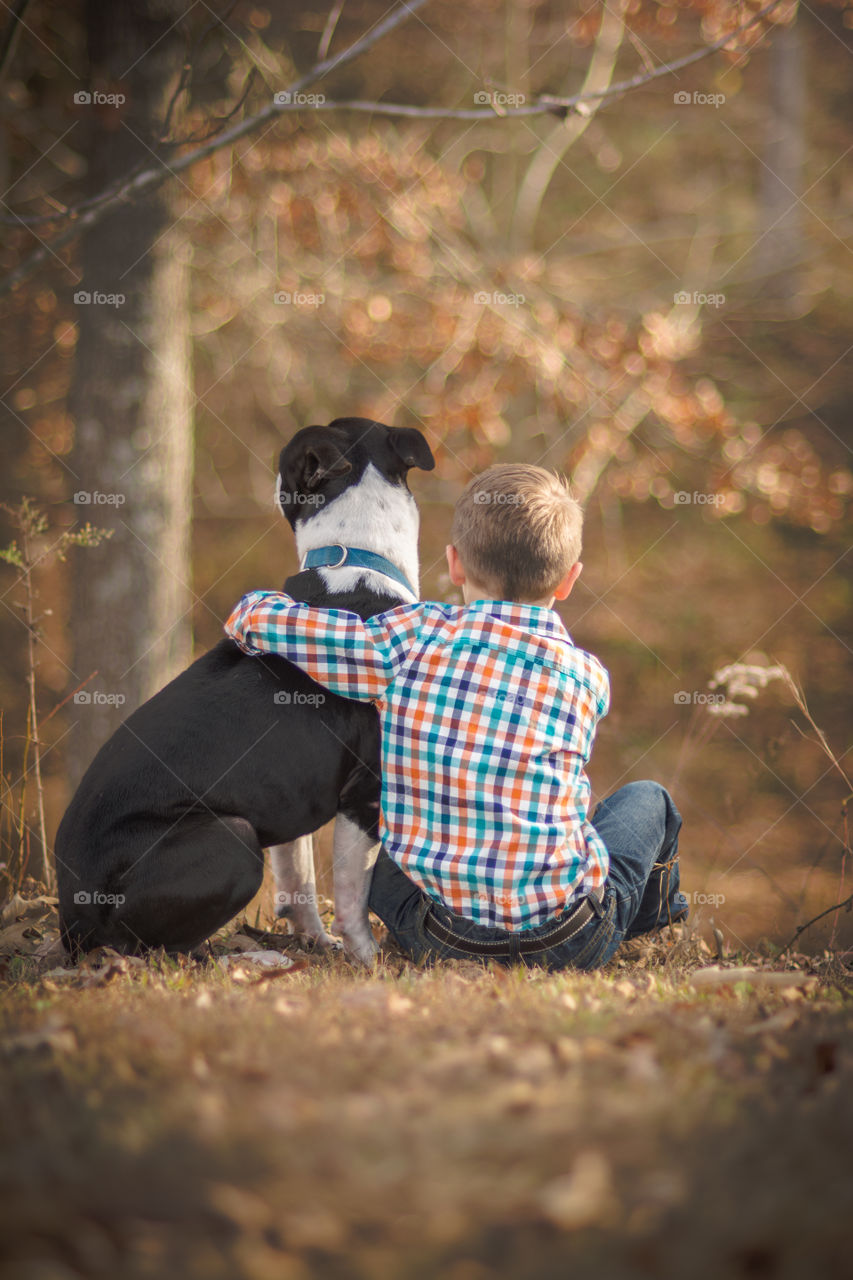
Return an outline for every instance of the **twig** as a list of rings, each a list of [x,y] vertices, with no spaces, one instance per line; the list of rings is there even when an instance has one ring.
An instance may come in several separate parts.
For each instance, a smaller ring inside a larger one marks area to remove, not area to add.
[[[524,176],[515,203],[510,231],[510,242],[522,248],[528,244],[541,206],[551,182],[566,153],[583,134],[604,102],[602,97],[582,113],[578,110],[569,121],[554,122],[549,135],[543,139]],[[621,7],[614,9],[604,5],[600,26],[581,92],[588,96],[596,90],[608,88],[611,84],[625,29],[625,21]]]
[[[330,11],[318,48],[317,56],[319,60],[326,57],[336,28],[346,0],[337,0]]]
[[[842,767],[829,744],[824,733],[815,722],[809,711],[804,694],[784,664],[779,664],[782,670],[784,682],[792,694],[798,707],[816,734],[819,743],[832,764],[844,780],[848,788],[853,792],[853,782]]]
[[[794,934],[788,943],[782,949],[781,955],[786,953],[793,945],[802,933],[822,918],[834,911],[838,911],[843,908],[850,908],[853,903],[853,893],[845,899],[827,908],[802,925],[798,926]]]
[[[742,24],[711,45],[683,58],[604,89],[566,97],[540,96],[532,104],[509,109],[499,118],[491,107],[464,109],[419,107],[410,105],[354,100],[304,104],[298,101],[301,91],[360,55],[422,7],[426,0],[405,0],[387,18],[339,54],[319,62],[289,87],[287,102],[275,101],[256,115],[248,117],[170,163],[163,162],[130,178],[111,195],[79,214],[80,207],[70,208],[61,216],[75,219],[72,226],[34,252],[0,281],[0,297],[9,292],[33,274],[48,258],[96,224],[112,209],[150,195],[171,176],[176,176],[202,159],[256,131],[272,119],[290,112],[343,110],[372,113],[378,116],[429,119],[491,120],[565,113],[581,104],[619,95],[676,72],[717,52],[777,8],[784,0],[774,0]],[[13,221],[21,225],[28,225],[24,219],[16,216]]]
[[[853,784],[834,753],[823,731],[815,722],[808,708],[803,691],[797,684],[786,667],[782,666],[784,682],[792,694],[799,709],[813,730],[822,749],[852,792],[843,799],[841,810],[843,825],[843,843],[839,889],[839,893],[843,894],[846,872],[846,866],[849,849],[848,804],[853,797]],[[839,918],[837,909],[829,942],[831,950],[835,948]]]
[[[233,0],[222,15],[214,14],[211,20],[192,42],[188,42],[179,80],[168,105],[160,133],[160,143],[167,143],[171,147],[195,144],[202,142],[215,135],[218,130],[234,116],[244,103],[254,81],[256,68],[252,68],[246,82],[246,86],[235,105],[226,115],[217,118],[213,126],[201,134],[179,138],[169,139],[168,135],[171,127],[173,112],[182,93],[192,87],[193,59],[211,33],[218,27],[226,24],[236,6],[237,0]]]
[[[38,663],[36,655],[36,623],[34,615],[34,591],[32,579],[32,563],[30,541],[31,527],[26,517],[20,522],[21,546],[23,565],[21,576],[25,594],[24,615],[27,633],[28,726],[32,741],[34,754],[33,759],[41,855],[38,877],[50,892],[53,888],[52,872],[49,862],[43,785],[41,769],[42,744],[39,735],[39,725],[36,698],[36,670]]]
[[[35,271],[41,264],[84,231],[96,225],[111,209],[151,194],[171,176],[175,176],[207,156],[237,141],[289,109],[304,110],[301,104],[274,102],[257,115],[246,119],[169,164],[161,162],[159,166],[134,175],[126,182],[122,183],[109,199],[100,201],[77,219],[73,226],[35,252],[0,282],[0,296],[10,291]],[[341,52],[318,63],[289,87],[289,96],[294,96],[332,71],[355,59],[421,8],[427,0],[402,0],[401,4],[386,18]],[[70,209],[65,216],[73,216],[76,210]]]
[[[245,103],[255,82],[256,68],[252,68],[246,80],[244,88],[238,100],[231,109],[225,115],[215,118],[213,125],[204,132],[168,143],[170,147],[177,147],[185,145],[194,145],[205,142],[209,139],[215,137],[220,131],[237,113]]]
[[[61,700],[42,721],[43,728],[53,717],[63,707],[99,673],[96,668],[86,679],[82,681]]]

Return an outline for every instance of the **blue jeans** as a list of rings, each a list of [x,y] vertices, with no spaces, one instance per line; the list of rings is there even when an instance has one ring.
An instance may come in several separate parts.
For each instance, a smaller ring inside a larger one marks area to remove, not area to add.
[[[548,950],[519,957],[529,967],[594,969],[608,962],[621,942],[688,916],[687,898],[679,892],[678,836],[682,820],[666,789],[652,781],[628,783],[600,803],[590,819],[609,850],[610,867],[602,903],[591,901],[596,913],[574,936]],[[430,963],[437,958],[472,958],[466,953],[427,935],[423,919],[431,906],[435,919],[458,935],[482,942],[508,939],[510,935],[502,928],[479,925],[432,900],[404,873],[383,849],[377,859],[371,884],[368,907],[379,916],[399,946],[417,963]],[[546,934],[555,928],[559,916],[520,934],[525,939]]]

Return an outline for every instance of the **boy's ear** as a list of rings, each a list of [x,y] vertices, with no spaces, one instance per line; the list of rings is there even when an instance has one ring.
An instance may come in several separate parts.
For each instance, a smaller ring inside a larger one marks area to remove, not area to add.
[[[554,599],[563,600],[567,598],[581,573],[583,567],[581,562],[576,562],[571,568],[564,578],[553,591]]]
[[[466,574],[457,550],[453,545],[446,546],[446,553],[449,575],[453,585],[462,587],[466,580]]]

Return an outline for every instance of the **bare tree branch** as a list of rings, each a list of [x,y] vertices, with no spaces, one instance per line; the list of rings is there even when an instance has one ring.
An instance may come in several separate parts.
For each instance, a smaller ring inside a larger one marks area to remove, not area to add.
[[[330,11],[318,48],[318,60],[326,57],[338,22],[344,6],[345,0],[337,0]]]
[[[280,115],[298,112],[343,110],[389,117],[427,119],[489,120],[549,114],[564,116],[586,103],[620,95],[678,71],[716,53],[788,0],[773,0],[753,16],[709,46],[677,60],[608,87],[567,97],[540,96],[531,103],[497,113],[493,107],[458,108],[428,107],[357,100],[301,103],[302,92],[326,75],[361,55],[423,6],[427,0],[402,0],[401,4],[381,22],[340,53],[319,62],[260,112],[243,120],[177,158],[133,174],[114,189],[56,216],[74,219],[71,226],[35,251],[0,281],[0,297],[9,292],[33,274],[48,259],[119,206],[145,198],[171,177],[181,173],[202,159],[256,131]],[[0,221],[24,227],[30,225],[24,217],[15,214]]]
[[[604,99],[599,97],[584,113],[577,110],[570,120],[551,125],[549,135],[542,141],[525,174],[517,194],[510,232],[510,242],[519,248],[528,246],[539,210],[552,180],[566,153],[584,133]],[[598,34],[581,91],[586,100],[593,92],[610,87],[625,28],[623,6],[604,5]]]

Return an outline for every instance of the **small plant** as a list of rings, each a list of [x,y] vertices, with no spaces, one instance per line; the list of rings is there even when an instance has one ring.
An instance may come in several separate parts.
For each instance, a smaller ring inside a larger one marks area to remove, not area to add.
[[[822,750],[844,781],[848,791],[841,804],[842,832],[842,851],[838,902],[798,927],[792,938],[783,949],[783,953],[789,950],[804,931],[819,920],[834,911],[835,915],[830,943],[830,950],[835,948],[839,914],[842,909],[850,910],[853,905],[853,894],[844,897],[847,858],[850,850],[848,819],[848,806],[853,797],[853,782],[845,771],[822,730],[815,721],[808,707],[803,690],[783,664],[768,666],[754,664],[734,663],[719,669],[709,683],[710,689],[724,689],[725,701],[707,704],[708,713],[718,717],[746,716],[749,710],[748,703],[734,701],[739,695],[754,700],[772,680],[780,680],[790,692],[796,705],[806,720]],[[795,723],[795,727],[802,735],[802,731]]]
[[[34,571],[54,558],[64,561],[71,546],[94,547],[110,536],[113,531],[94,528],[88,522],[78,529],[61,532],[48,546],[49,527],[47,515],[30,498],[24,497],[16,507],[0,502],[0,509],[6,513],[17,535],[16,539],[0,551],[0,558],[17,571],[12,590],[19,589],[20,598],[17,602],[27,633],[27,670],[28,702],[20,783],[20,794],[16,814],[12,801],[13,784],[7,783],[2,760],[2,720],[0,720],[0,786],[2,790],[2,823],[0,829],[16,853],[18,884],[29,874],[52,892],[55,883],[54,870],[49,857],[46,829],[41,763],[43,745],[40,740],[37,691],[38,645],[41,638],[40,623],[45,615],[37,613],[38,592],[34,580]],[[34,779],[38,825],[39,855],[34,865],[30,865],[30,831],[26,820],[27,798],[27,780],[31,771]]]

